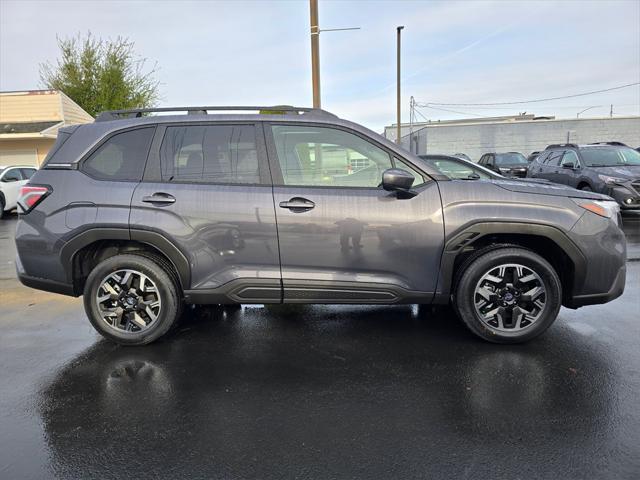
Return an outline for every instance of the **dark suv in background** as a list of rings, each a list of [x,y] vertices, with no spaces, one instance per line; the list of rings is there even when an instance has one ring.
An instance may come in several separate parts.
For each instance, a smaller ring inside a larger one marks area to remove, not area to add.
[[[527,176],[527,170],[529,163],[523,154],[516,152],[508,152],[506,153],[487,153],[483,155],[478,162],[481,165],[507,177],[518,177],[523,178]]]
[[[474,182],[451,179],[417,157],[374,132],[321,110],[289,107],[196,107],[181,109],[149,109],[102,113],[94,123],[61,128],[56,144],[28,185],[22,188],[16,237],[18,278],[27,286],[74,296],[83,295],[86,312],[94,327],[104,336],[122,344],[139,345],[156,340],[176,324],[183,304],[246,303],[453,304],[461,319],[478,336],[497,343],[523,342],[542,334],[554,321],[562,304],[571,308],[608,302],[624,291],[626,243],[618,224],[618,206],[606,196],[558,186],[501,180]],[[147,115],[154,112],[185,110],[187,115]],[[258,113],[208,114],[220,110],[249,111]]]
[[[557,144],[548,146],[530,166],[528,176],[534,178],[541,178],[583,190],[598,192],[611,196],[620,204],[623,209],[640,209],[640,153],[633,149],[619,142],[603,142],[584,145],[570,144]]]

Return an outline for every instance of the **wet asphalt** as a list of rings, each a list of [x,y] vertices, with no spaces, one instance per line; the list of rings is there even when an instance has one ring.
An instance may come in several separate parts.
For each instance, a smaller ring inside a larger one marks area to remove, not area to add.
[[[640,215],[623,217],[630,246],[626,294],[609,304],[562,311],[557,321],[545,335],[525,345],[503,346],[489,344],[472,337],[448,309],[435,310],[413,306],[249,306],[238,309],[202,308],[187,311],[178,330],[167,339],[145,347],[124,348],[100,339],[84,316],[81,300],[32,290],[20,285],[15,277],[13,236],[15,216],[0,222],[0,478],[171,478],[368,478],[546,478],[551,479],[640,478]]]

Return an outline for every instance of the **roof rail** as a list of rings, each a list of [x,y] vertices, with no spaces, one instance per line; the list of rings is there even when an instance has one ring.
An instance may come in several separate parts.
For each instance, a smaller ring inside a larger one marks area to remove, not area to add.
[[[617,141],[610,141],[608,142],[595,142],[588,144],[591,145],[605,145],[620,146],[624,146],[626,147],[627,145],[621,142]]]
[[[138,118],[148,113],[171,112],[187,112],[188,115],[203,115],[208,113],[208,111],[255,111],[261,114],[274,114],[278,115],[291,114],[310,114],[337,118],[337,116],[325,110],[316,108],[302,107],[298,107],[283,105],[276,105],[274,106],[208,106],[186,107],[170,107],[148,108],[131,109],[104,111],[97,115],[95,122],[99,122],[115,120],[126,118]]]
[[[578,148],[578,145],[576,144],[571,143],[567,143],[565,144],[552,144],[547,146],[545,150],[549,150],[549,149],[565,147]]]

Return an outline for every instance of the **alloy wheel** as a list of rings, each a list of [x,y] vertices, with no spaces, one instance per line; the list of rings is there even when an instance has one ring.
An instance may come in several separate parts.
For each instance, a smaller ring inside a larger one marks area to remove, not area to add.
[[[504,264],[492,268],[483,275],[477,283],[474,292],[474,301],[475,309],[482,322],[491,329],[503,332],[516,332],[528,328],[540,319],[545,308],[547,300],[547,292],[541,277],[531,268],[518,264]]]
[[[138,271],[130,269],[121,269],[107,275],[101,282],[96,295],[97,306],[102,320],[110,327],[120,332],[126,332],[137,333],[147,329],[157,320],[161,310],[161,301],[157,286],[148,276]]]

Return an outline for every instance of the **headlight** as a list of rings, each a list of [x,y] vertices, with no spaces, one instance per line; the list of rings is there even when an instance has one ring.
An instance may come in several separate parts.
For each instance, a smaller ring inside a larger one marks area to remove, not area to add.
[[[620,208],[617,202],[610,200],[601,201],[597,200],[593,200],[576,198],[571,199],[579,206],[597,215],[607,218],[611,218],[617,225],[619,216]]]
[[[509,168],[505,168],[499,167],[499,171],[502,173],[508,173],[512,170]]]
[[[597,176],[601,179],[600,180],[604,181],[606,185],[616,185],[622,183],[624,183],[628,180],[624,178],[610,176],[606,175],[599,175]]]

